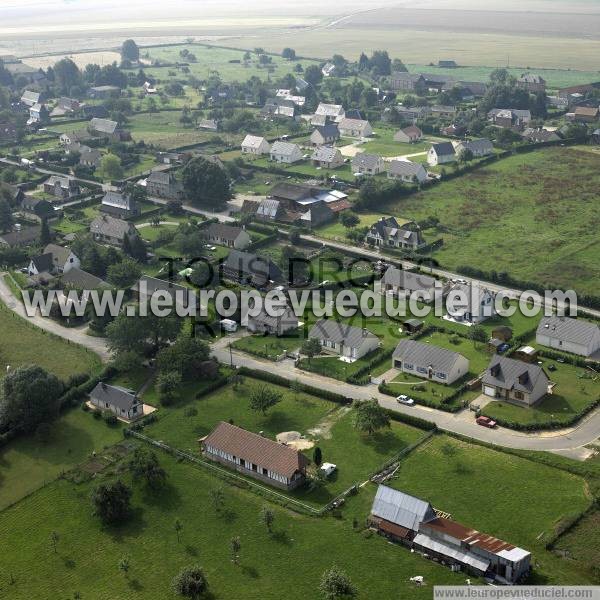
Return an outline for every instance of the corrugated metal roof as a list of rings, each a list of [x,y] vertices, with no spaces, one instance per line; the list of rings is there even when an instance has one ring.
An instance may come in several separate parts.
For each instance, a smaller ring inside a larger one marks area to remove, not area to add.
[[[423,533],[419,533],[415,536],[414,543],[419,546],[445,556],[452,558],[461,563],[472,567],[484,573],[486,572],[491,561],[482,559],[469,552],[464,551],[455,546],[434,539]]]
[[[436,518],[436,514],[430,504],[425,501],[384,485],[379,485],[371,510],[371,514],[413,531],[417,531],[421,523],[431,520]]]

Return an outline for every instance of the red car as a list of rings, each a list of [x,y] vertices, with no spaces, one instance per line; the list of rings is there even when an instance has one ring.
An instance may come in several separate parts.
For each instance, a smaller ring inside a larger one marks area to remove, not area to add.
[[[489,428],[493,428],[497,425],[496,421],[495,421],[488,417],[484,416],[480,416],[476,418],[476,423],[479,425]]]

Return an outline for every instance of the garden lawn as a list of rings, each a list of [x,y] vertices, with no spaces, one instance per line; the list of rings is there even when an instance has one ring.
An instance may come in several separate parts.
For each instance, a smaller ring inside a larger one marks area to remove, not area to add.
[[[444,239],[444,245],[433,254],[441,267],[457,270],[464,266],[476,267],[486,272],[507,272],[520,281],[531,281],[550,289],[575,289],[581,293],[595,294],[600,280],[600,216],[597,210],[597,192],[600,181],[600,156],[576,147],[552,147],[512,156],[391,203],[386,207],[392,214],[419,221],[431,216],[438,217],[445,230],[426,232],[426,240]]]
[[[547,396],[533,408],[526,408],[499,401],[493,401],[482,408],[482,413],[495,419],[501,419],[505,422],[521,425],[536,426],[542,428],[553,423],[567,423],[600,397],[600,381],[597,377],[595,381],[590,376],[591,371],[565,363],[559,363],[553,360],[542,358],[542,365],[551,381],[556,384],[551,395]],[[547,369],[548,365],[554,365],[557,369],[553,372]]]
[[[232,348],[251,354],[262,356],[271,360],[275,360],[279,355],[299,349],[304,339],[302,333],[303,330],[299,330],[297,335],[288,335],[281,337],[270,336],[265,336],[261,334],[248,336],[235,340],[232,344]]]
[[[136,486],[132,501],[133,517],[122,526],[104,527],[91,513],[89,498],[93,483],[74,484],[61,479],[0,514],[0,542],[4,548],[2,586],[13,600],[54,597],[58,589],[65,598],[80,594],[82,598],[118,598],[122,600],[177,600],[170,586],[173,578],[182,568],[192,564],[201,564],[215,597],[224,599],[281,600],[284,585],[286,600],[302,600],[318,597],[318,586],[323,571],[336,563],[347,572],[358,589],[361,598],[400,598],[430,599],[432,585],[464,583],[464,577],[374,535],[367,535],[353,530],[351,517],[341,519],[304,517],[273,505],[275,519],[271,535],[260,520],[260,511],[267,501],[247,491],[227,485],[202,470],[160,454],[159,459],[168,472],[168,486],[164,491],[153,494]],[[214,510],[210,491],[220,487],[224,489],[225,503],[220,513]],[[231,562],[230,539],[240,536],[241,548],[239,566]],[[423,576],[428,585],[419,588],[408,579],[417,573]],[[128,573],[120,572],[118,566],[123,557],[128,557],[130,565]],[[53,552],[51,538],[52,531],[58,532],[57,553]],[[174,529],[176,519],[183,525],[179,542]],[[370,504],[369,494],[362,491],[353,501],[365,498],[365,503]],[[15,582],[9,585],[9,574]]]
[[[337,219],[335,222],[328,224],[316,229],[313,233],[314,235],[328,239],[346,241],[348,229]],[[360,228],[373,225],[375,223],[383,217],[389,216],[389,213],[380,212],[382,213],[356,213],[360,221],[356,228]],[[408,219],[397,218],[400,225],[407,223]]]
[[[144,240],[151,242],[155,242],[158,238],[161,232],[166,231],[174,231],[177,229],[178,225],[172,225],[160,224],[162,225],[156,226],[149,225],[138,229],[139,233]]]
[[[426,137],[419,142],[411,144],[398,142],[394,141],[394,136],[401,127],[374,126],[374,133],[376,134],[365,143],[359,146],[362,151],[366,153],[375,154],[386,157],[395,157],[427,152],[434,141],[440,141],[440,138]]]
[[[92,352],[78,345],[69,343],[36,327],[14,313],[0,301],[0,330],[1,334],[0,357],[0,372],[4,374],[8,365],[13,369],[25,364],[37,364],[65,380],[72,375],[80,373],[95,373],[99,371],[101,366],[99,358]]]
[[[279,433],[286,431],[297,431],[304,433],[338,405],[304,394],[295,395],[289,389],[245,377],[244,383],[236,390],[229,384],[207,395],[196,396],[201,389],[199,384],[185,384],[179,401],[175,407],[161,408],[158,421],[144,429],[147,434],[168,444],[181,449],[195,452],[199,452],[198,438],[205,436],[221,421],[228,421],[232,419],[234,424],[254,432],[263,431],[265,435],[273,439]],[[263,386],[274,389],[283,394],[283,399],[264,415],[251,410],[249,406],[249,397],[252,390]]]
[[[93,451],[99,452],[122,439],[121,425],[109,426],[102,420],[94,419],[91,414],[74,407],[52,424],[51,435],[47,442],[41,442],[33,435],[19,437],[0,449],[0,510],[22,498],[90,457]]]
[[[553,536],[556,527],[562,519],[578,514],[590,504],[584,480],[578,476],[512,455],[465,442],[439,434],[421,446],[403,461],[397,475],[390,483],[393,487],[431,502],[435,508],[449,513],[457,521],[525,548],[534,553],[537,575],[534,581],[545,584],[560,582],[583,584],[583,579],[570,572],[570,568],[544,549],[545,542]]]

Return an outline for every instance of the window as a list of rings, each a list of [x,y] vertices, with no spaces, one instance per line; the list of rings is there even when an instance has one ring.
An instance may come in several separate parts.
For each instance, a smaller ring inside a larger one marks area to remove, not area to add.
[[[404,364],[404,368],[407,370],[413,370],[414,368],[415,367],[411,364],[405,362]]]
[[[522,400],[524,398],[524,394],[523,393],[519,391],[515,391],[514,395],[516,399]]]
[[[417,367],[417,372],[425,374],[427,373],[427,369],[423,367]]]
[[[443,380],[447,379],[447,375],[446,374],[441,372],[437,372],[436,374],[435,372],[436,377]]]

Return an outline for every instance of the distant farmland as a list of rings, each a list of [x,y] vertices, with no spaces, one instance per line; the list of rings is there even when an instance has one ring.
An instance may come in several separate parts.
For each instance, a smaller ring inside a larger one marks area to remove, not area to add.
[[[422,220],[429,216],[437,217],[446,230],[425,230],[427,241],[443,238],[444,246],[433,255],[442,267],[453,269],[462,266],[476,266],[484,271],[505,271],[519,279],[595,294],[600,276],[600,216],[597,209],[600,180],[600,152],[594,152],[591,147],[556,147],[510,157],[392,204],[387,207],[390,213],[406,218]]]

